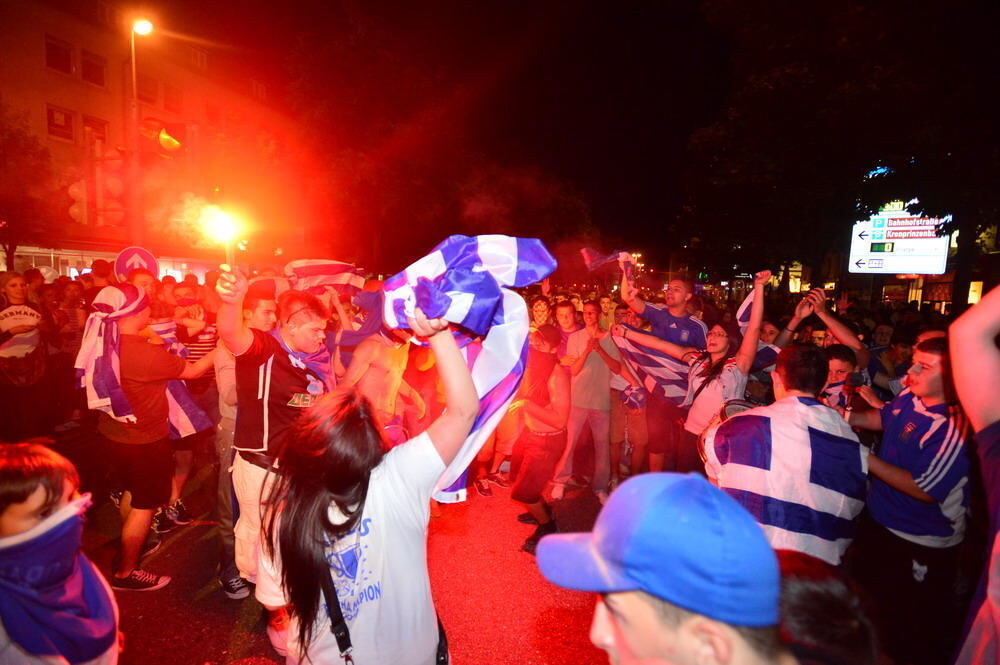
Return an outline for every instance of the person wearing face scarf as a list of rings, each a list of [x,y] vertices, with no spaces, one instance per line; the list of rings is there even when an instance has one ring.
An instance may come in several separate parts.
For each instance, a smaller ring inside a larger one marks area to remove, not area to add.
[[[108,584],[94,565],[80,550],[85,512],[91,504],[90,495],[78,495],[79,478],[76,470],[68,460],[42,445],[22,443],[0,446],[0,598],[0,665],[113,665],[118,662],[119,648],[117,606]]]

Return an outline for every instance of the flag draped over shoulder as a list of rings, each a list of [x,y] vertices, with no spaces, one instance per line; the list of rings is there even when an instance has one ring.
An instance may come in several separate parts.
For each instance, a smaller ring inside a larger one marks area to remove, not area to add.
[[[195,401],[183,380],[172,379],[167,381],[166,392],[168,403],[168,420],[169,438],[176,440],[214,427],[211,420]],[[165,350],[186,359],[190,351],[178,340],[175,321],[170,320],[162,322],[150,324],[150,328],[164,343]]]
[[[867,490],[868,455],[849,426],[838,413],[815,400],[803,397],[787,397],[771,405],[745,411],[705,432],[703,444],[706,472],[710,480],[744,506],[761,525],[773,547],[803,552],[837,565],[854,535],[853,521],[864,507]]]
[[[145,293],[129,283],[104,287],[98,294],[92,303],[93,311],[87,319],[80,347],[74,366],[86,395],[88,409],[103,411],[117,421],[134,423],[136,418],[121,386],[120,359],[120,337],[117,324],[117,320],[137,314],[150,305]]]
[[[648,393],[664,397],[679,404],[684,401],[687,391],[689,366],[683,362],[661,351],[643,345],[632,339],[612,335],[612,340],[619,350],[622,359],[639,380]],[[625,324],[624,328],[644,332]]]
[[[285,267],[285,273],[293,289],[304,291],[332,286],[339,292],[352,294],[364,287],[365,280],[358,269],[352,264],[331,260],[323,260],[303,259],[288,263]]]
[[[407,318],[418,306],[428,318],[442,318],[462,328],[454,331],[470,369],[480,403],[480,409],[469,435],[456,457],[438,481],[436,498],[447,503],[465,499],[465,482],[457,483],[503,416],[522,379],[528,351],[529,318],[525,301],[509,287],[523,287],[539,281],[555,270],[557,263],[540,240],[491,235],[473,237],[454,235],[442,242],[429,254],[385,282],[383,312],[386,325],[391,328],[408,328]]]

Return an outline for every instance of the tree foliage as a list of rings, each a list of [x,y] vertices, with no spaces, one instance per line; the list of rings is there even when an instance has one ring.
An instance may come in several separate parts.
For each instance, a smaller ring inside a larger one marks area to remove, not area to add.
[[[683,219],[696,220],[720,245],[738,244],[780,262],[796,258],[817,268],[827,250],[847,247],[850,225],[891,199],[920,199],[919,213],[955,215],[956,224],[968,224],[970,232],[996,219],[998,158],[997,125],[988,92],[1000,64],[993,42],[999,25],[997,7],[984,1],[966,0],[950,3],[883,2],[800,3],[789,0],[708,0],[705,5],[707,20],[734,39],[731,94],[720,119],[694,133],[689,144],[692,162],[687,178],[689,201]],[[892,177],[866,178],[866,174],[879,165],[892,167]]]
[[[47,149],[29,130],[26,118],[14,113],[0,101],[0,244],[5,252],[7,270],[13,270],[16,247],[29,242],[46,243],[51,239],[54,229],[52,210],[53,192],[51,158]]]

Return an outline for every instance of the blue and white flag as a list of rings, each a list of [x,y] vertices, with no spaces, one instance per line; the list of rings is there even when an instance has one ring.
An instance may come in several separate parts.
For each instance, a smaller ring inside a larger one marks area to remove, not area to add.
[[[588,271],[593,271],[604,266],[618,261],[621,251],[617,250],[605,255],[589,248],[581,248],[580,253]]]
[[[176,440],[212,428],[213,424],[208,416],[195,401],[183,380],[172,379],[167,381],[166,392],[168,403],[168,422],[169,438]],[[164,342],[164,349],[183,358],[188,357],[189,351],[178,339],[176,329],[177,324],[172,320],[149,324],[150,329]]]
[[[93,310],[87,319],[80,348],[73,366],[85,392],[88,408],[102,411],[117,421],[134,423],[136,418],[121,386],[120,355],[120,336],[117,323],[119,319],[135,315],[149,306],[149,301],[145,292],[128,283],[103,287],[92,303]]]
[[[619,350],[622,359],[639,380],[648,393],[664,397],[680,406],[687,396],[689,365],[661,351],[643,345],[632,339],[612,335],[612,340]],[[644,332],[630,326],[624,325],[628,329]]]
[[[463,328],[454,332],[469,366],[480,402],[480,409],[469,435],[456,457],[438,481],[435,499],[450,503],[464,501],[466,492],[463,474],[504,415],[522,379],[528,352],[529,318],[525,301],[509,287],[520,288],[540,281],[555,270],[557,263],[540,240],[491,235],[473,237],[454,235],[442,242],[429,254],[384,282],[383,320],[391,328],[408,328],[407,318],[418,307],[430,318],[443,318]],[[475,336],[482,339],[471,343]]]
[[[304,259],[290,262],[285,267],[285,273],[292,288],[300,291],[321,290],[328,286],[332,286],[339,292],[352,294],[363,288],[365,280],[358,269],[352,264],[331,260],[316,260]]]
[[[757,353],[753,364],[750,370],[751,373],[763,370],[767,371],[771,371],[776,361],[781,349],[773,344],[767,344],[758,340],[757,347]],[[751,291],[737,310],[736,319],[741,334],[745,336],[749,327],[753,297],[753,291]]]
[[[801,397],[787,397],[771,405],[745,411],[706,431],[702,443],[707,475],[712,482],[732,496],[756,518],[774,548],[800,551],[837,566],[853,537],[855,519],[864,507],[867,489],[868,453],[850,427],[838,413],[813,399]]]

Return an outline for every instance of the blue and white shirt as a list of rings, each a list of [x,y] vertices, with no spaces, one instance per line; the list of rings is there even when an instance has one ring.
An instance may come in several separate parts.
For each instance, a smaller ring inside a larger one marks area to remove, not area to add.
[[[928,547],[940,548],[953,546],[961,542],[965,531],[965,515],[969,502],[969,460],[965,444],[969,434],[967,421],[957,406],[946,404],[926,407],[921,400],[907,389],[882,408],[883,442],[878,456],[884,461],[909,471],[917,485],[935,499],[935,503],[925,503],[893,488],[881,480],[873,477],[868,500],[869,511],[875,520],[901,538]]]
[[[623,358],[651,395],[662,397],[679,406],[684,403],[687,393],[689,368],[688,364],[669,355],[640,345],[627,343],[619,338],[615,340],[622,352]],[[707,326],[697,317],[689,315],[678,317],[671,314],[666,308],[647,303],[641,317],[651,323],[651,333],[661,339],[678,345],[704,349],[707,345]]]
[[[704,437],[704,454],[708,478],[747,509],[761,525],[773,548],[799,551],[836,565],[854,537],[854,520],[864,507],[867,480],[868,452],[858,441],[856,434],[837,412],[813,399],[801,397],[787,397],[771,405],[748,410],[707,431]]]

